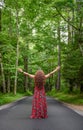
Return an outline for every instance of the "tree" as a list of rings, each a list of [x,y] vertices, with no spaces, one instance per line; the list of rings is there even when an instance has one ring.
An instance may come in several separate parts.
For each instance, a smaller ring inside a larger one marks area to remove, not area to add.
[[[4,67],[3,66],[2,55],[0,51],[0,59],[1,71],[2,76],[3,88],[3,93],[6,93],[6,87],[5,80]],[[0,33],[2,30],[2,22],[1,24],[2,18],[2,12],[0,7]],[[1,40],[0,42],[1,44]]]
[[[61,44],[60,31],[60,20],[58,20],[58,27],[57,31],[58,37],[58,66],[61,66],[61,45],[59,44]],[[60,69],[58,72],[57,85],[57,90],[60,90],[60,84],[61,80],[60,77],[61,79],[60,73]]]

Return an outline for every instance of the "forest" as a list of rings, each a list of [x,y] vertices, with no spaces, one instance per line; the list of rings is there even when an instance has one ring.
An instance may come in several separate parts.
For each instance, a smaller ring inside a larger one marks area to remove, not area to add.
[[[61,67],[60,70],[53,75],[47,80],[46,79],[45,88],[47,93],[52,96],[52,92],[56,94],[59,92],[74,93],[81,95],[81,99],[83,99],[83,0],[0,0],[0,95],[4,95],[12,92],[15,96],[18,93],[24,93],[29,92],[33,93],[34,87],[34,81],[28,77],[23,75],[23,74],[18,72],[18,68],[22,68],[26,72],[33,74],[39,69],[41,69],[47,74],[53,70],[59,65]]]

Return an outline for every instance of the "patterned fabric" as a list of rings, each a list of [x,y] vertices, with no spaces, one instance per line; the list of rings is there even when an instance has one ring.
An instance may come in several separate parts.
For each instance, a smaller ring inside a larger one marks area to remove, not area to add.
[[[43,86],[42,89],[40,89],[37,87],[35,87],[34,90],[34,95],[32,105],[32,113],[30,117],[33,118],[47,118],[48,117],[47,114],[47,102],[46,101],[45,90]]]

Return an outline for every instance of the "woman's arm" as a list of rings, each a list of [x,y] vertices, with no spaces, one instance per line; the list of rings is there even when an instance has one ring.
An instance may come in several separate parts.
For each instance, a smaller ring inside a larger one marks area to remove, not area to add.
[[[46,77],[44,78],[48,78],[53,74],[60,69],[60,66],[57,66],[59,67],[55,67],[57,68],[48,74],[44,76]]]
[[[21,69],[20,68],[17,70],[25,75],[31,77],[29,78],[34,78],[35,76],[26,72],[25,72]]]

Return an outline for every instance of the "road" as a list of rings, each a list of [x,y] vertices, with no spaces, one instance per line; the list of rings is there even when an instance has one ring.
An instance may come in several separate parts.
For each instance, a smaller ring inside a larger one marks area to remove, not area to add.
[[[83,116],[82,116],[78,114],[72,110],[66,107],[66,106],[54,99],[49,97],[47,97],[48,109],[48,118],[46,119],[30,119],[29,117],[31,113],[32,99],[32,97],[26,97],[26,98],[18,102],[10,107],[0,110],[0,130],[83,130]]]

